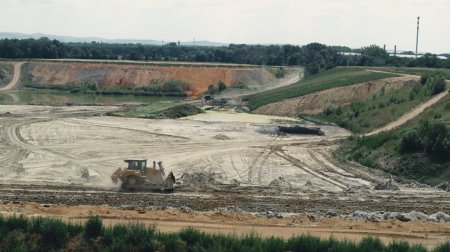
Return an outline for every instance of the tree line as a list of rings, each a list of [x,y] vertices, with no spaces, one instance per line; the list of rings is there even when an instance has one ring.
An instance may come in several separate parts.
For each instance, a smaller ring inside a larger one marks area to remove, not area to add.
[[[175,43],[169,43],[163,46],[135,44],[113,44],[93,42],[89,43],[65,43],[43,37],[39,39],[0,39],[0,58],[16,58],[33,59],[37,58],[50,59],[70,58],[77,59],[135,60],[168,61],[210,62],[282,66],[305,66],[308,73],[312,74],[338,66],[400,66],[423,67],[450,68],[450,59],[440,59],[435,55],[429,54],[417,59],[394,57],[389,56],[385,50],[375,45],[361,48],[361,55],[345,55],[339,52],[349,48],[340,46],[328,46],[318,43],[313,43],[302,46],[292,45],[255,45],[235,44],[219,47],[193,46],[180,46]]]

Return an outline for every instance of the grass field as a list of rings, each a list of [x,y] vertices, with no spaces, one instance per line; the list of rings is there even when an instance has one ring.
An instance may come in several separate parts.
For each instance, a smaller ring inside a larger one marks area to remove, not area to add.
[[[369,72],[361,68],[345,67],[340,67],[325,71],[313,76],[311,76],[297,83],[280,88],[248,96],[244,98],[251,110],[253,110],[261,106],[291,98],[297,97],[324,90],[337,87],[351,85],[364,82],[397,76],[396,74]]]
[[[440,146],[439,139],[444,141],[450,141],[449,135],[450,129],[450,95],[447,95],[443,100],[396,130],[367,137],[353,137],[345,142],[335,154],[341,160],[351,160],[356,161],[366,166],[387,171],[396,175],[400,179],[413,179],[425,183],[433,185],[443,182],[450,181],[450,161],[448,153],[437,157],[426,153],[426,150],[419,150],[411,152],[402,152],[400,147],[403,137],[414,130],[419,132],[415,139],[420,139],[421,137],[419,129],[424,119],[433,124],[440,123],[446,126],[447,130],[447,140],[443,140],[445,137],[445,130],[437,131],[435,127],[430,130],[431,136],[426,136],[426,141],[434,141],[433,146]]]
[[[385,125],[401,116],[407,112],[412,108],[428,99],[427,88],[418,83],[413,86],[406,86],[400,89],[390,93],[385,93],[383,88],[379,94],[375,95],[370,99],[362,101],[354,102],[348,105],[341,107],[327,107],[321,114],[313,116],[312,117],[320,120],[334,123],[355,133],[366,133]]]
[[[390,72],[404,74],[418,75],[419,76],[426,73],[439,72],[440,72],[444,75],[446,79],[450,79],[450,69],[442,68],[426,68],[406,67],[371,67],[373,68],[368,68],[370,69]]]
[[[450,243],[445,243],[431,250],[419,245],[411,245],[404,241],[394,241],[385,246],[377,237],[365,237],[359,242],[345,240],[341,241],[334,238],[323,239],[309,235],[297,235],[285,240],[277,237],[261,238],[256,232],[241,236],[205,233],[192,228],[187,228],[177,232],[167,233],[159,232],[155,226],[147,227],[140,223],[117,224],[108,227],[103,225],[102,220],[98,217],[91,217],[83,224],[77,224],[67,223],[57,219],[42,217],[27,218],[22,216],[16,216],[4,217],[0,214],[0,250],[5,251],[269,251],[274,252],[283,251],[304,252],[335,251],[361,251],[368,252],[401,251],[405,252],[412,251],[420,252],[431,251],[439,252],[450,250]]]

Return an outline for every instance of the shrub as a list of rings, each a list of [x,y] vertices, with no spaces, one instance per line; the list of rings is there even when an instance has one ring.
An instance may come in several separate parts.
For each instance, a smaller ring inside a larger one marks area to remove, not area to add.
[[[31,224],[32,228],[36,233],[41,234],[41,241],[42,247],[49,248],[60,248],[66,243],[67,239],[67,234],[68,232],[66,223],[62,222],[61,220],[50,218],[43,218],[39,217],[31,220]]]
[[[85,225],[84,234],[86,239],[94,239],[98,237],[102,234],[103,228],[103,224],[101,219],[97,216],[90,216]]]
[[[286,71],[283,67],[279,67],[276,72],[275,75],[276,78],[284,78]]]
[[[431,95],[435,95],[444,91],[446,88],[445,80],[442,78],[435,78],[432,83],[431,88]]]
[[[28,219],[22,215],[16,216],[18,215],[12,215],[14,216],[10,216],[4,221],[4,225],[6,229],[10,231],[17,230],[26,230],[27,228],[28,223]]]
[[[220,92],[226,89],[227,88],[226,84],[222,81],[220,80],[218,83],[218,92]]]
[[[448,159],[448,153],[450,153],[450,138],[449,131],[447,127],[444,123],[440,122],[435,122],[431,123],[428,121],[422,121],[419,128],[419,132],[425,152],[430,155],[437,158]]]
[[[446,252],[450,251],[450,242],[445,242],[447,243],[442,244],[436,248],[435,248],[434,252]]]
[[[421,142],[420,138],[416,130],[411,130],[403,134],[400,140],[399,147],[399,151],[402,153],[414,152],[421,151],[423,150],[423,146]]]
[[[364,237],[361,241],[358,247],[359,252],[360,251],[369,252],[376,252],[383,251],[384,249],[383,243],[378,238],[370,236],[366,237]]]

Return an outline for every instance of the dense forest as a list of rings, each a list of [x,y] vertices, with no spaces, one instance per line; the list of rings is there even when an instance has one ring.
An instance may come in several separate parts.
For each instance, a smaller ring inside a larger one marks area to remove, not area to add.
[[[335,46],[328,46],[317,43],[312,43],[304,46],[286,45],[256,45],[232,44],[228,46],[216,47],[192,46],[180,46],[176,43],[170,43],[160,46],[136,44],[112,44],[92,42],[88,43],[63,43],[57,40],[52,40],[44,37],[39,39],[0,39],[0,58],[21,58],[25,59],[34,58],[52,59],[67,58],[81,59],[136,60],[175,61],[210,62],[233,63],[244,64],[288,66],[298,65],[305,66],[308,73],[312,74],[338,66],[399,66],[422,67],[450,68],[450,59],[438,59],[436,55],[428,54],[416,59],[392,57],[383,49],[375,45],[361,48],[361,55],[344,55],[338,52],[349,47]]]

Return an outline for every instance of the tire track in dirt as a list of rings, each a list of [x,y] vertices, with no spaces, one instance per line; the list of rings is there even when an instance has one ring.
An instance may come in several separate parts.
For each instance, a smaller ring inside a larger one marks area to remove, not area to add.
[[[283,152],[282,148],[279,146],[271,148],[273,149],[274,154],[284,159],[293,165],[299,168],[300,168],[307,173],[322,180],[331,184],[341,189],[345,189],[349,186],[332,178],[323,173],[318,171],[314,171],[314,170],[308,167],[308,165],[301,161],[289,155],[284,151]]]

